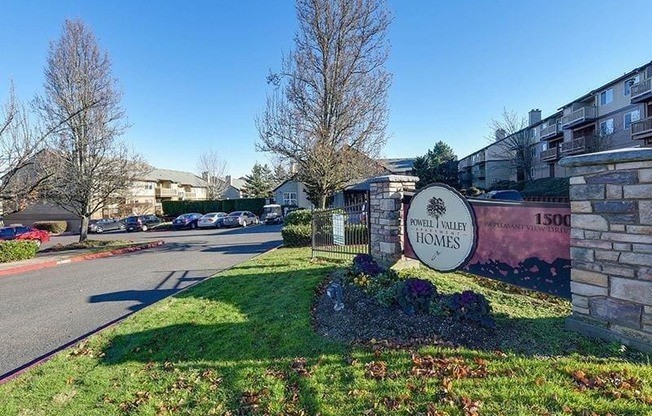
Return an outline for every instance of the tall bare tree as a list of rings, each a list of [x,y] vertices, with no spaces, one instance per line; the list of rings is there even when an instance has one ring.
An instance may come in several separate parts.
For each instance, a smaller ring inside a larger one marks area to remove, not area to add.
[[[101,51],[91,30],[80,20],[66,20],[61,37],[50,44],[45,71],[44,96],[36,100],[36,105],[49,127],[56,128],[51,146],[51,153],[56,160],[57,169],[50,186],[45,194],[48,199],[68,211],[80,217],[82,223],[80,241],[86,240],[88,219],[119,193],[128,187],[141,173],[135,167],[142,165],[140,157],[128,148],[119,138],[127,128],[125,112],[120,106],[121,94],[117,86],[117,80],[111,75],[111,63],[106,52]]]
[[[504,160],[508,161],[511,169],[516,173],[517,180],[532,180],[532,169],[536,162],[536,156],[533,150],[534,141],[532,138],[528,129],[528,123],[525,117],[520,117],[517,113],[503,109],[502,118],[498,120],[493,119],[489,125],[493,132],[501,132],[505,137],[501,139],[499,144]]]
[[[349,181],[374,173],[378,165],[371,160],[377,156],[386,141],[387,95],[392,76],[384,69],[389,52],[387,33],[391,19],[384,0],[297,0],[296,9],[299,28],[294,40],[296,49],[283,59],[282,72],[270,75],[268,80],[277,87],[267,98],[265,111],[255,120],[259,136],[257,148],[296,162],[298,166],[298,179],[304,182],[311,191],[313,203],[324,208],[328,196],[343,187]]]
[[[12,83],[6,103],[0,109],[0,204],[2,213],[6,215],[23,209],[37,198],[38,191],[52,174],[52,170],[46,152],[44,152],[47,134],[33,124],[24,105],[15,96],[14,88]]]
[[[226,180],[226,174],[227,166],[226,161],[222,160],[217,151],[213,150],[210,150],[200,154],[197,166],[202,178],[208,183],[207,194],[207,199],[212,200],[220,199],[222,195],[229,185]]]

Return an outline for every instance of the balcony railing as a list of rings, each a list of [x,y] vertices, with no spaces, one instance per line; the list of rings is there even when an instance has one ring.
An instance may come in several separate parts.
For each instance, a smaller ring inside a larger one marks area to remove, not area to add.
[[[486,161],[485,155],[484,152],[483,152],[476,155],[472,156],[472,164],[482,163]]]
[[[540,136],[541,140],[545,140],[546,139],[555,137],[560,134],[562,133],[562,131],[556,123],[554,124],[549,126],[541,129]]]
[[[541,152],[540,157],[541,162],[553,161],[557,160],[559,157],[559,149],[556,147],[549,149]]]
[[[471,166],[470,159],[468,158],[466,158],[458,162],[458,169],[462,169],[467,168]]]
[[[597,110],[595,106],[588,107],[584,107],[574,111],[567,115],[562,117],[562,128],[568,128],[580,125],[585,123],[590,122],[595,120],[597,116]]]
[[[169,197],[177,197],[178,195],[178,190],[174,189],[160,188],[156,188],[155,193],[156,197],[162,198]]]
[[[568,142],[563,142],[561,145],[561,153],[567,155],[572,154],[576,154],[585,152],[588,148],[591,142],[591,137],[580,137]]]
[[[638,121],[634,122],[631,125],[632,140],[636,140],[643,139],[652,137],[652,117]]]
[[[631,86],[631,93],[630,100],[631,98],[631,103],[635,103],[639,102],[644,101],[652,97],[652,78],[648,78],[640,82]]]

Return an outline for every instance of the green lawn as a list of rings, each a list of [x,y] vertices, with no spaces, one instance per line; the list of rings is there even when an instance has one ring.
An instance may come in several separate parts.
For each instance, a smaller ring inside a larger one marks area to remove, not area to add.
[[[544,297],[530,297],[465,275],[428,273],[442,293],[470,288],[484,293],[491,302],[498,320],[517,320],[524,330],[515,345],[523,343],[522,352],[485,352],[429,346],[410,351],[349,346],[328,341],[313,333],[310,312],[316,289],[339,264],[322,261],[310,262],[308,249],[279,249],[222,273],[212,279],[138,313],[0,387],[0,415],[161,415],[165,414],[226,415],[252,414],[313,415],[378,415],[382,414],[431,415],[639,415],[652,414],[652,367],[647,356],[625,353],[616,345],[591,340],[563,331],[563,321],[570,308],[567,302]]]

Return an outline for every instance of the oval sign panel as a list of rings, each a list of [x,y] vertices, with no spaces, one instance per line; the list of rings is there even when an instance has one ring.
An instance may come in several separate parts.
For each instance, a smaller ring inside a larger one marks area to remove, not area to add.
[[[473,210],[466,198],[454,189],[444,184],[433,184],[417,192],[411,200],[407,215],[406,228],[409,241],[418,259],[428,266],[439,271],[450,271],[460,268],[471,258],[475,251],[476,243],[477,227]]]

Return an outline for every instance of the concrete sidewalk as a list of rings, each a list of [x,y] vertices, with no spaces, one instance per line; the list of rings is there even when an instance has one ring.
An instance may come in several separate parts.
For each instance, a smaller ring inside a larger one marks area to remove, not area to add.
[[[95,252],[91,249],[77,250],[65,252],[54,252],[40,253],[34,258],[20,261],[5,263],[0,263],[0,276],[6,276],[46,268],[60,266],[58,265],[114,256],[160,246],[164,244],[164,240],[159,240],[152,242],[139,244],[107,251]]]

